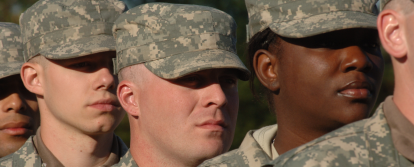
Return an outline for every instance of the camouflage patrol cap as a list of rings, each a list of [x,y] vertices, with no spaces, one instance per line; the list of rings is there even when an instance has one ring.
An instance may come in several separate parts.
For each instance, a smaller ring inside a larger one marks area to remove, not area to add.
[[[20,29],[18,25],[13,23],[10,23],[0,22],[0,79],[13,75],[19,74],[20,73],[20,69],[22,65],[24,62],[23,52],[23,48],[21,39],[20,34]]]
[[[65,59],[83,56],[96,53],[108,51],[115,51],[115,42],[111,30],[114,22],[119,15],[123,12],[125,6],[122,1],[114,0],[39,0],[22,14],[19,21],[20,23],[24,49],[25,60],[27,61],[36,55],[40,54],[50,59]]]
[[[236,24],[231,16],[219,10],[209,7],[194,5],[189,5],[162,3],[148,3],[131,9],[122,15],[117,19],[113,30],[116,39],[117,49],[117,58],[115,62],[115,70],[117,74],[122,68],[136,64],[144,63],[147,68],[156,75],[165,79],[174,79],[195,72],[208,69],[219,68],[229,68],[236,69],[240,72],[239,78],[243,80],[248,80],[250,73],[236,54]]]
[[[376,20],[378,12],[376,5],[377,0],[282,0],[245,0],[249,16],[248,33],[250,38],[257,33],[269,28],[278,35],[290,38],[302,38],[333,31],[351,28],[369,28],[376,29]]]

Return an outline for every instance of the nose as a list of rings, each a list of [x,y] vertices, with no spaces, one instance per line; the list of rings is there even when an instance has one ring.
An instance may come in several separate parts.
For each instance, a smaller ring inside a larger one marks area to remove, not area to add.
[[[97,76],[95,86],[94,86],[96,90],[100,90],[101,89],[106,90],[110,90],[115,89],[115,77],[108,68],[104,67],[95,72],[97,73]]]
[[[219,83],[213,83],[204,88],[203,95],[203,99],[202,103],[204,107],[217,106],[215,107],[220,108],[226,105],[228,101],[227,100],[226,96],[221,87]]]
[[[26,107],[23,103],[18,93],[11,93],[3,99],[1,100],[0,101],[1,112],[17,112],[15,113],[25,110],[25,106]]]
[[[369,58],[366,52],[365,52],[358,46],[350,46],[345,48],[341,49],[341,53],[344,57],[341,63],[341,69],[344,73],[352,71],[360,71],[366,73],[372,70],[373,68],[373,63]]]

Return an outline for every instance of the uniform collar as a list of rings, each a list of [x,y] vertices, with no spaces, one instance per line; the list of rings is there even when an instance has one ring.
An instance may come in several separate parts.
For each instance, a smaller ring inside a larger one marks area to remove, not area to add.
[[[36,133],[36,134],[33,138],[34,145],[37,150],[38,153],[42,160],[42,164],[44,164],[48,166],[59,167],[64,167],[64,166],[50,151],[43,142],[41,138],[41,134],[40,129],[39,127]],[[121,139],[114,135],[112,143],[111,152],[107,160],[106,161],[102,166],[103,167],[108,167],[113,165],[119,162],[120,157],[124,154],[126,150],[124,145]]]
[[[409,160],[414,162],[414,126],[401,112],[395,104],[392,96],[388,96],[390,97],[387,97],[384,103],[384,114],[391,131],[392,140],[395,147],[399,153]]]

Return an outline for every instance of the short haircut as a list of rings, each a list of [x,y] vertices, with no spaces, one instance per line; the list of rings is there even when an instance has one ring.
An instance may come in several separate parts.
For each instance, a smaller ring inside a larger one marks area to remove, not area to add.
[[[126,80],[133,82],[138,86],[141,85],[142,82],[145,81],[145,74],[142,73],[143,68],[146,68],[144,64],[142,62],[141,64],[137,64],[130,66],[124,68],[119,71],[118,76],[119,82]]]
[[[47,67],[46,63],[47,65],[46,61],[47,61],[45,57],[39,54],[38,55],[30,59],[28,62],[41,65],[44,69],[45,68]]]
[[[404,15],[410,14],[414,12],[414,1],[412,0],[392,0],[384,6],[384,10],[386,9],[390,9],[394,10],[398,12],[399,11],[403,12]]]

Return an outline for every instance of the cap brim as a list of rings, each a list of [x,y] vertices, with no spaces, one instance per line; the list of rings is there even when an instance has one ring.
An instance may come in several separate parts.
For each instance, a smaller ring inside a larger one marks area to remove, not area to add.
[[[23,64],[23,62],[14,62],[12,63],[8,63],[0,64],[0,79],[10,76],[20,74],[20,70]]]
[[[286,21],[286,22],[273,23],[269,25],[270,29],[277,34],[283,37],[294,38],[301,38],[308,37],[324,33],[340,30],[354,28],[364,28],[377,29],[376,22],[377,16],[365,13],[352,11],[336,11],[338,12],[333,12],[316,15],[303,19]]]
[[[191,52],[170,56],[166,58],[152,61],[144,63],[148,70],[149,70],[159,77],[166,79],[174,79],[196,72],[209,69],[220,69],[225,68],[232,69],[236,69],[239,71],[238,75],[239,79],[244,80],[248,80],[250,76],[250,72],[244,65],[241,61],[236,54],[223,50],[213,49],[215,50],[207,50]]]
[[[116,49],[116,45],[115,40],[113,36],[105,35],[99,35],[95,36],[85,37],[75,41],[66,43],[62,45],[57,45],[43,49],[39,53],[49,59],[66,59],[79,57],[97,53],[108,51],[115,51]]]

